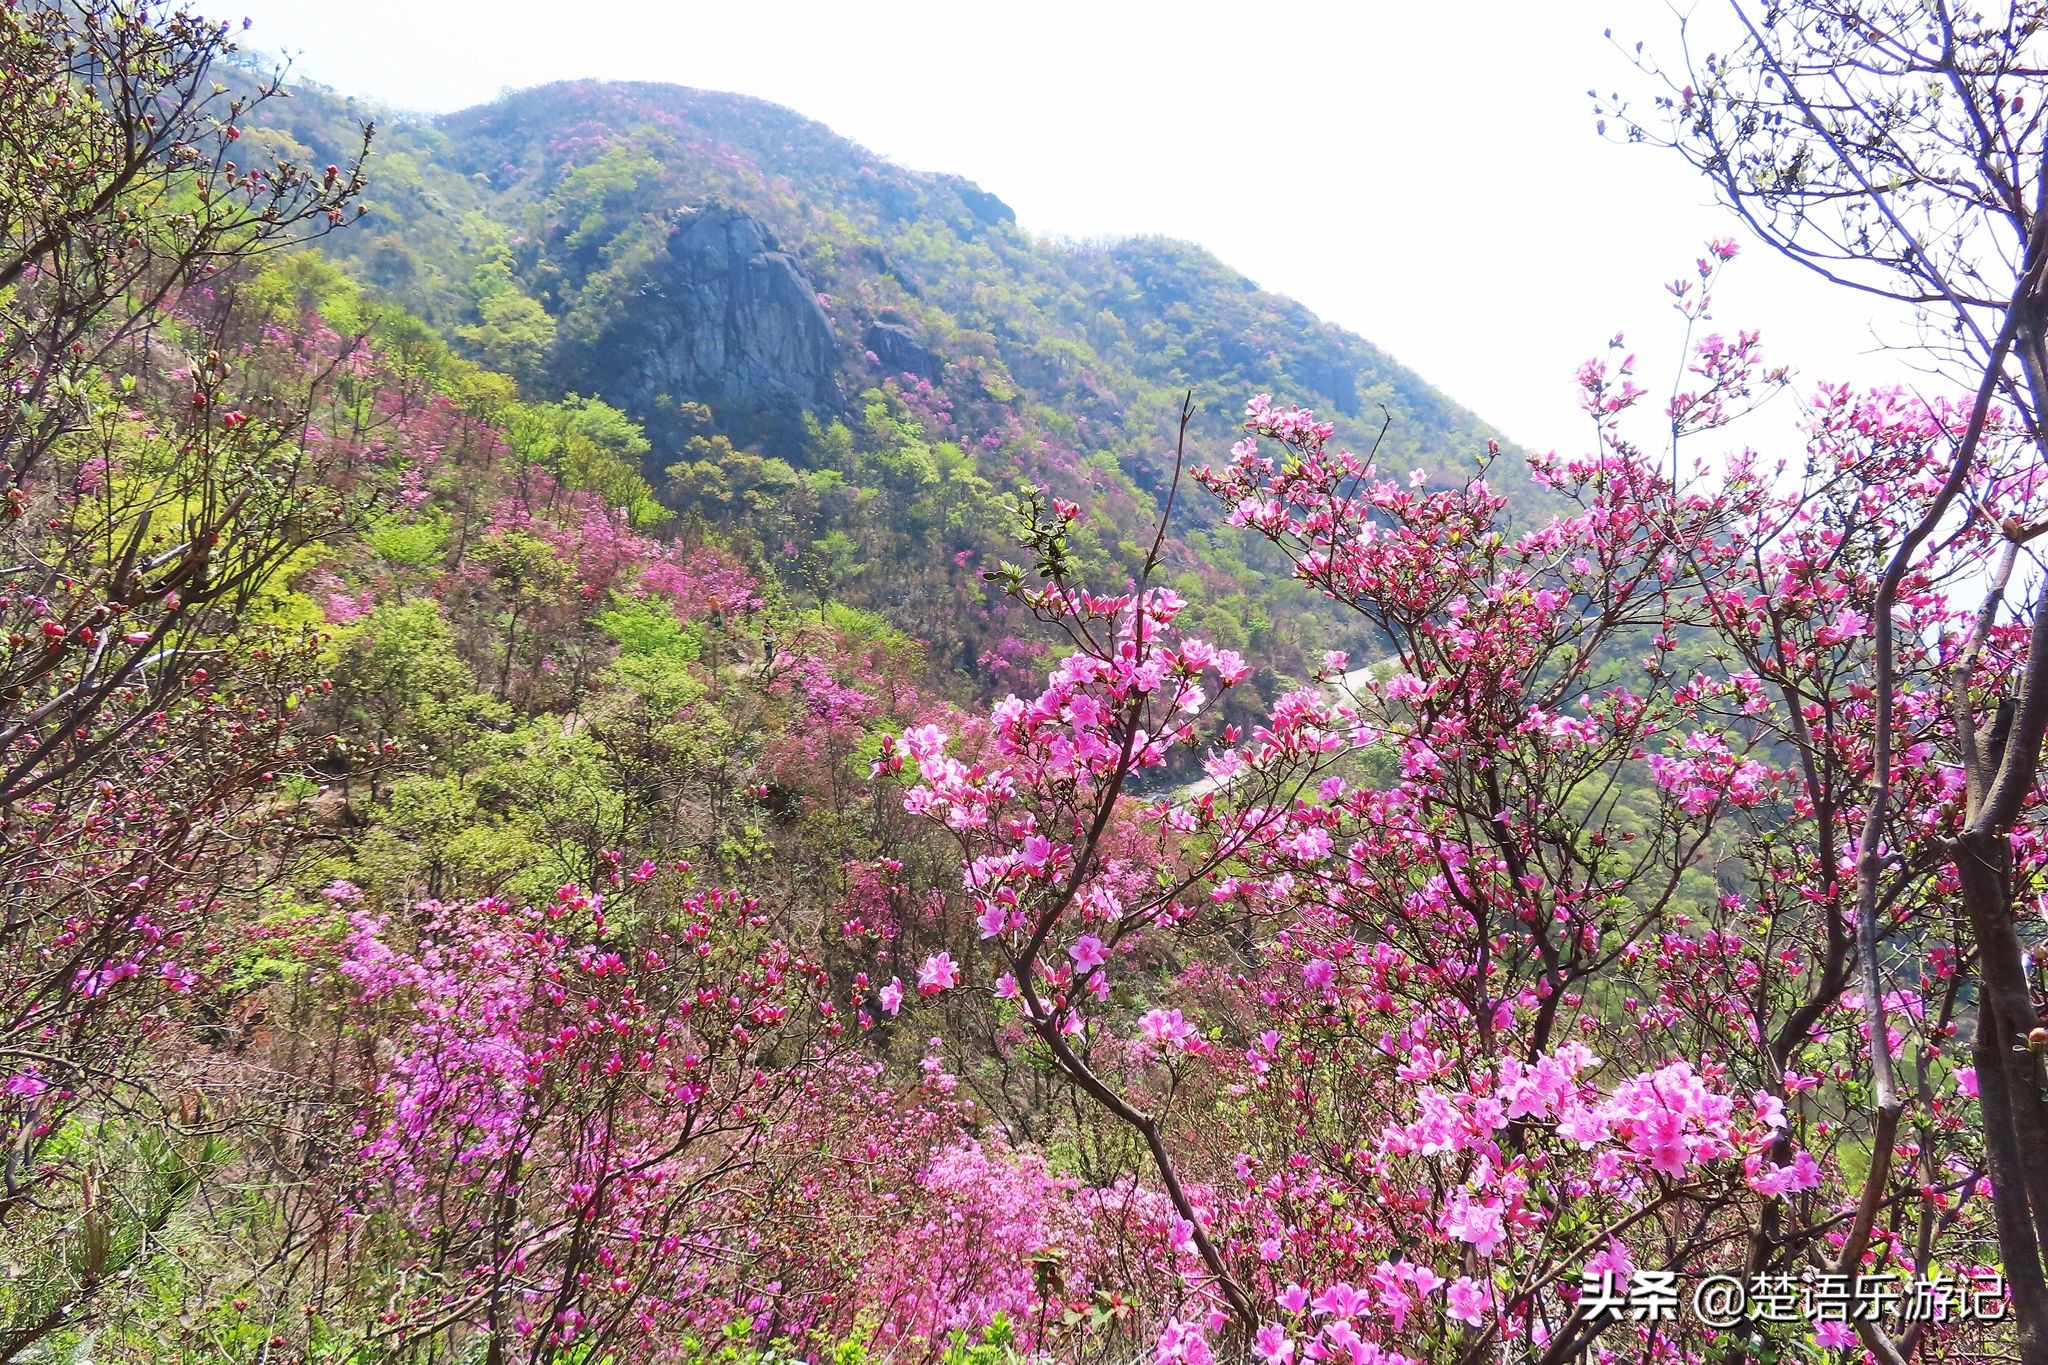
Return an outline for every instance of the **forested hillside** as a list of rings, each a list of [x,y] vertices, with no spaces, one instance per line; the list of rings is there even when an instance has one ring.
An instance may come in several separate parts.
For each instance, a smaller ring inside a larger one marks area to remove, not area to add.
[[[0,5],[0,958],[0,1364],[863,1365],[1857,1361],[2043,1365],[2048,1335],[2048,945],[2040,756],[2048,728],[2048,626],[2028,548],[2048,525],[2035,381],[2048,374],[2048,205],[2007,218],[2024,249],[1958,269],[1862,225],[1861,261],[1909,298],[1950,298],[1969,381],[1950,396],[1789,384],[1754,334],[1715,330],[1711,295],[1741,249],[1716,240],[1669,290],[1694,338],[1660,407],[1614,356],[1579,371],[1593,450],[1522,457],[1378,352],[1179,242],[1044,242],[968,181],[902,170],[773,105],[664,86],[558,84],[439,120],[385,119],[333,92],[280,86],[214,21],[122,0]],[[1952,74],[1979,171],[2048,185],[2032,28],[1957,30],[1900,69],[1880,40],[1793,8],[1637,124],[1782,209],[1796,234],[1923,145],[1890,117],[1924,68]],[[1684,463],[1771,396],[1803,404],[1804,449]],[[1855,136],[1785,119],[1786,80],[1874,81]]]
[[[1379,435],[1398,468],[1471,469],[1490,435],[1483,425],[1363,341],[1254,286],[1197,247],[1159,239],[1076,246],[1031,238],[998,198],[959,178],[909,172],[786,110],[742,97],[650,85],[581,83],[544,87],[436,121],[385,120],[364,222],[326,245],[358,280],[418,312],[466,355],[517,378],[535,393],[600,397],[641,424],[651,445],[639,462],[663,504],[748,539],[791,581],[883,613],[934,648],[939,664],[973,676],[1004,632],[954,607],[1010,533],[1002,502],[1023,481],[1084,492],[1089,516],[1074,549],[1097,579],[1134,571],[1168,483],[1179,407],[1192,392],[1196,449],[1223,450],[1248,395],[1281,391],[1313,402],[1364,443]],[[1332,619],[1301,620],[1314,603],[1280,587],[1287,566],[1237,537],[1218,537],[1208,506],[1184,506],[1167,568],[1213,634],[1238,647],[1274,645],[1296,679],[1307,673],[1301,650],[1332,634]],[[314,160],[331,159],[370,110],[308,88],[264,114]],[[1512,458],[1497,473],[1534,505],[1539,497]]]

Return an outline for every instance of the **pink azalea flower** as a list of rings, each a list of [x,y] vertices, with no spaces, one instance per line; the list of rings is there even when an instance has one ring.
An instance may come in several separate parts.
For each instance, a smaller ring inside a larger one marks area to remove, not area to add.
[[[1615,1282],[1628,1283],[1636,1268],[1627,1247],[1611,1236],[1601,1251],[1588,1259],[1583,1269],[1587,1275],[1607,1277]]]
[[[915,759],[923,760],[936,756],[942,751],[947,739],[946,734],[933,724],[906,729],[903,736],[904,745]]]
[[[1315,1299],[1313,1305],[1318,1314],[1347,1318],[1363,1315],[1369,1311],[1368,1299],[1347,1282],[1340,1282],[1331,1285]]]
[[[1363,1365],[1368,1359],[1367,1346],[1348,1319],[1340,1319],[1325,1325],[1318,1345],[1311,1350],[1321,1350],[1324,1359],[1348,1362],[1352,1365]]]
[[[1444,1230],[1453,1237],[1471,1244],[1480,1255],[1489,1256],[1507,1239],[1498,1200],[1474,1201],[1462,1188],[1454,1191],[1443,1224]]]
[[[1260,1359],[1268,1365],[1286,1365],[1293,1360],[1295,1353],[1295,1344],[1278,1324],[1267,1323],[1260,1328],[1255,1341],[1255,1349]]]
[[[33,1098],[48,1089],[48,1085],[36,1073],[36,1068],[32,1066],[8,1078],[4,1085],[4,1091],[7,1096],[15,1098]]]
[[[1214,1356],[1202,1330],[1197,1324],[1171,1320],[1159,1340],[1155,1356],[1156,1365],[1214,1365]]]
[[[1845,1350],[1854,1347],[1856,1343],[1856,1337],[1852,1328],[1841,1322],[1825,1322],[1817,1325],[1815,1331],[1815,1343],[1823,1349],[1836,1350]]]
[[[1779,1166],[1752,1156],[1746,1163],[1745,1183],[1758,1192],[1774,1198],[1816,1187],[1821,1179],[1818,1164],[1809,1152],[1799,1152],[1790,1166]]]
[[[1175,1009],[1170,1011],[1154,1008],[1140,1020],[1142,1035],[1147,1041],[1156,1045],[1177,1047],[1186,1050],[1195,1050],[1196,1030],[1192,1024],[1185,1020],[1181,1010]]]
[[[1452,1282],[1447,1292],[1448,1317],[1477,1327],[1483,1323],[1490,1308],[1490,1298],[1486,1285],[1468,1276],[1461,1276]]]
[[[1107,957],[1100,939],[1095,934],[1081,936],[1070,948],[1069,953],[1080,971],[1089,971],[1106,963]]]
[[[898,1013],[904,994],[904,989],[899,979],[893,978],[879,993],[880,1003],[886,1012],[893,1016]]]
[[[936,994],[953,988],[958,983],[958,968],[951,958],[949,952],[942,951],[926,960],[919,970],[918,985],[920,995]]]

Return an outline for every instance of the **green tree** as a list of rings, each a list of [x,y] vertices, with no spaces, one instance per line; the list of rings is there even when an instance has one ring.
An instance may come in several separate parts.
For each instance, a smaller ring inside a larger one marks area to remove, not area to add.
[[[458,652],[455,638],[437,602],[422,600],[399,604],[384,603],[359,621],[336,631],[320,663],[333,686],[330,702],[345,781],[359,771],[369,774],[373,802],[379,796],[379,775],[398,769],[462,765],[470,759],[469,748],[481,733],[507,723],[509,711],[479,691],[474,673]]]
[[[559,402],[525,406],[514,413],[507,427],[507,439],[519,458],[548,470],[568,489],[596,494],[608,508],[625,508],[633,525],[646,527],[669,516],[641,473],[652,447],[639,425],[618,409],[598,399],[571,394]]]

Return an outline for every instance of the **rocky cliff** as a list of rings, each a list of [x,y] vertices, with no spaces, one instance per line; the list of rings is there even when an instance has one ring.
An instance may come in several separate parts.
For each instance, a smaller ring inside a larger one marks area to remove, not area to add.
[[[676,213],[663,248],[647,269],[645,281],[598,341],[588,381],[600,396],[645,421],[659,448],[674,448],[676,405],[693,401],[711,404],[723,427],[746,439],[774,442],[794,438],[805,412],[833,414],[845,405],[838,377],[840,358],[831,323],[812,281],[763,224],[739,209],[716,203]]]

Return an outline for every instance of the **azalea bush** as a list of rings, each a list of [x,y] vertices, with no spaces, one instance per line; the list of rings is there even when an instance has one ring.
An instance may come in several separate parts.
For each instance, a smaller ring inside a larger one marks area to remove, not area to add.
[[[1974,946],[1952,910],[1964,796],[1958,725],[1988,726],[1998,703],[1955,678],[2018,673],[2029,641],[1971,593],[1981,563],[2042,514],[2026,441],[2005,414],[1823,386],[1806,408],[1807,457],[1769,469],[1748,456],[1679,487],[1625,433],[1642,396],[1630,362],[1580,374],[1601,449],[1533,467],[1574,511],[1518,530],[1486,483],[1387,477],[1308,413],[1255,400],[1230,462],[1194,472],[1236,522],[1274,541],[1308,585],[1369,619],[1388,651],[1365,671],[1331,657],[1326,683],[1285,696],[1249,735],[1213,718],[1211,693],[1243,678],[1243,661],[1172,632],[1178,601],[1159,588],[1097,598],[1065,580],[1058,518],[1033,520],[1043,587],[1013,574],[1009,588],[1076,643],[1043,693],[1007,699],[961,745],[931,727],[906,732],[877,767],[904,775],[904,806],[954,833],[979,943],[926,959],[914,987],[924,997],[972,991],[1021,1018],[1079,1099],[1134,1132],[1172,1215],[1162,1234],[1179,1293],[1154,1289],[1162,1360],[1250,1350],[1268,1359],[1636,1358],[1840,1346],[1899,1324],[1635,1322],[1588,1305],[1584,1275],[1753,1276],[1953,1272],[1986,1283],[2000,1267],[1968,1031]],[[1691,357],[1700,388],[1668,404],[1678,438],[1718,428],[1780,382],[1753,339],[1710,336]],[[1872,622],[1891,549],[1939,504],[1965,430],[1978,445],[1965,512],[1897,580],[1889,701],[1879,716]],[[1998,1328],[1954,1321],[1909,1326],[1903,1350],[1976,1359]],[[1171,797],[1139,795],[1135,784],[1177,750],[1200,752],[1209,780]],[[1859,840],[1877,832],[1875,951],[1858,943]],[[1904,1133],[1876,1098],[1879,1070],[1907,1074],[1917,1101]],[[2024,827],[2012,840],[2021,905],[2040,875],[2039,840]],[[1716,243],[1692,283],[1703,291],[1735,248]],[[878,1003],[893,1013],[909,989],[892,981]]]
[[[340,1218],[379,1316],[363,1338],[396,1359],[481,1349],[489,1359],[671,1358],[685,1340],[807,1351],[832,1340],[867,1338],[877,1349],[921,1351],[1007,1315],[1044,1314],[1048,1287],[1031,1258],[1060,1241],[1074,1250],[1073,1275],[1103,1275],[1085,1254],[1117,1212],[1116,1199],[1052,1177],[1041,1159],[988,1150],[971,1136],[974,1115],[934,1050],[917,1081],[902,1083],[864,1055],[832,1004],[826,974],[775,938],[757,900],[724,891],[687,890],[688,867],[641,864],[603,893],[565,886],[545,905],[420,903],[405,914],[378,913],[347,883],[328,888],[351,919],[337,967],[356,993],[368,1091],[349,1146],[356,1182]]]

